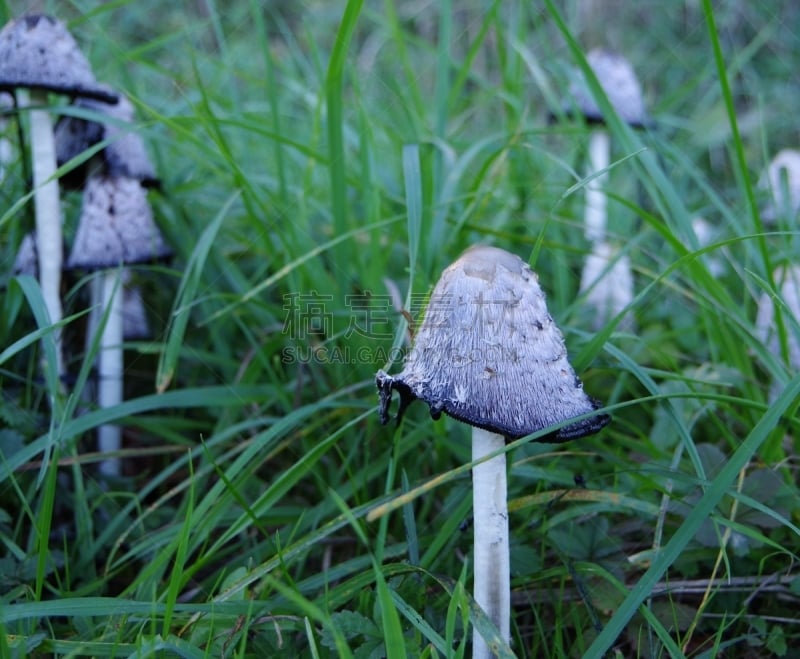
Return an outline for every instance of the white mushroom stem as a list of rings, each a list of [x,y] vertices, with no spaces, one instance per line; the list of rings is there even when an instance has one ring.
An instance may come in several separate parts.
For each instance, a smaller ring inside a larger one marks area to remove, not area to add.
[[[52,120],[48,111],[38,107],[46,104],[47,97],[45,92],[32,91],[30,95],[30,123],[36,232],[39,278],[45,304],[52,325],[62,320],[62,307],[60,297],[60,281],[63,257],[62,224],[58,182],[54,175],[57,169],[55,145]],[[59,328],[55,331],[56,353],[56,371],[59,378],[64,374],[63,359],[61,344],[61,332]]]
[[[606,230],[607,202],[605,187],[607,176],[606,171],[610,161],[610,138],[608,132],[602,129],[596,129],[591,132],[589,147],[589,169],[587,176],[597,175],[586,184],[585,235],[589,241],[596,242],[604,239]]]
[[[474,551],[474,599],[496,626],[505,642],[510,642],[510,575],[509,530],[507,500],[506,458],[501,454],[474,467],[472,471],[473,481]],[[476,461],[504,447],[506,439],[501,435],[489,432],[479,428],[472,428],[472,460]],[[473,632],[473,659],[487,659],[494,656],[476,628]]]
[[[108,316],[100,341],[98,361],[98,404],[101,410],[110,408],[122,403],[123,365],[123,327],[121,269],[116,269],[102,273],[102,310],[108,310]],[[98,449],[101,454],[118,452],[121,448],[121,429],[118,425],[104,424],[98,428]],[[103,476],[119,476],[122,470],[119,457],[108,457],[100,463],[99,470]]]

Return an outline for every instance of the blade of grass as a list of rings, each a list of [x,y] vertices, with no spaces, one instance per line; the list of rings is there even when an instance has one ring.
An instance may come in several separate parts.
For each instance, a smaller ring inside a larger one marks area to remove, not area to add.
[[[329,250],[333,251],[333,247],[351,238],[361,232],[368,230],[373,230],[385,227],[397,222],[401,218],[390,218],[369,227],[357,228],[335,237],[329,241],[312,249],[281,267],[275,272],[252,288],[239,296],[237,300],[210,315],[208,319],[201,322],[201,326],[209,323],[229,313],[234,309],[249,301],[291,273],[293,270]]]
[[[410,563],[415,566],[420,564],[419,543],[413,506],[409,504],[403,507],[403,518],[408,548],[408,555]],[[409,482],[406,470],[402,470],[401,479],[403,492],[409,491]]]
[[[270,393],[270,386],[239,386],[200,387],[156,394],[126,401],[112,408],[94,411],[70,420],[63,425],[59,437],[59,442],[65,442],[104,423],[109,423],[126,417],[162,409],[181,409],[223,406],[239,403],[263,401]],[[44,434],[8,457],[0,469],[0,484],[12,476],[13,472],[34,459],[40,452],[50,450],[50,434]]]
[[[280,113],[280,88],[277,83],[275,73],[275,62],[270,46],[270,40],[265,24],[262,5],[256,0],[250,0],[250,13],[258,36],[258,40],[263,54],[265,71],[265,84],[270,106],[271,131],[276,135],[282,135],[282,125]],[[289,201],[286,174],[286,165],[284,161],[284,149],[280,140],[273,140],[276,171],[278,182],[278,192],[281,210],[285,212],[289,209]]]
[[[702,0],[703,12],[717,70],[719,83],[732,134],[732,140],[736,158],[735,163],[738,171],[740,187],[743,188],[747,207],[758,235],[762,235],[764,230],[749,174],[749,169],[742,139],[739,129],[736,107],[733,97],[715,19],[715,13],[711,0]],[[771,277],[772,270],[768,247],[763,237],[758,237],[757,243],[761,256],[764,271]]]
[[[414,627],[418,629],[423,636],[444,656],[449,656],[447,645],[443,637],[436,632],[420,613],[405,601],[395,590],[391,590],[389,593],[396,608]]]
[[[269,574],[263,578],[267,583],[301,611],[305,617],[313,620],[330,630],[335,642],[338,656],[344,659],[354,657],[343,635],[327,613],[315,604]]]
[[[405,642],[398,612],[385,578],[382,571],[382,567],[377,558],[373,555],[372,564],[380,609],[387,659],[405,659],[407,655]],[[335,490],[330,489],[329,493],[335,503],[356,533],[362,543],[368,550],[371,545],[363,529],[350,508]]]
[[[708,486],[701,498],[693,507],[682,524],[654,560],[651,566],[630,590],[627,597],[589,648],[586,657],[603,657],[652,590],[683,551],[699,529],[704,520],[708,518],[724,495],[728,492],[741,470],[749,463],[760,447],[778,427],[782,416],[792,407],[796,409],[800,392],[800,375],[796,375],[789,383],[781,394],[767,410],[753,429]]]
[[[186,501],[186,510],[180,532],[176,535],[174,543],[174,559],[172,563],[172,568],[167,585],[166,596],[166,604],[162,626],[162,634],[165,638],[169,636],[174,609],[185,582],[185,569],[192,526],[195,491],[191,458],[187,463],[189,467],[188,481],[192,484],[188,489],[188,495]],[[173,547],[168,547],[166,553],[173,553]]]
[[[416,269],[419,259],[419,252],[422,229],[422,186],[419,147],[416,143],[403,146],[402,154],[403,176],[405,192],[407,219],[409,262],[409,285],[406,302],[406,309],[411,308],[411,301],[414,286]],[[433,247],[439,243],[431,243],[426,241],[426,245]]]
[[[363,0],[348,0],[336,37],[325,80],[325,91],[327,114],[327,130],[330,156],[329,163],[334,236],[344,235],[349,230],[347,197],[346,162],[343,131],[344,125],[343,97],[344,75],[347,52],[357,23]],[[342,266],[350,261],[348,255],[341,249],[335,249],[333,255],[333,263],[338,265],[336,276],[341,292],[347,291],[350,273]]]
[[[438,4],[438,30],[434,96],[433,97],[433,133],[436,140],[447,144],[446,134],[449,111],[449,99],[451,56],[450,52],[453,28],[452,0],[440,0]],[[426,274],[430,277],[435,253],[443,243],[444,235],[447,229],[445,215],[433,214],[433,221],[427,229],[425,247],[422,262]],[[442,149],[435,149],[432,154],[431,173],[432,198],[438,199],[442,190],[442,184],[445,177]],[[406,183],[406,193],[408,198],[408,177],[404,176]],[[405,161],[406,152],[404,147],[404,175],[406,174]],[[419,157],[417,153],[417,167],[419,162]],[[422,189],[420,185],[419,191],[421,197]]]
[[[170,324],[167,330],[167,337],[164,350],[160,357],[156,375],[156,388],[159,393],[164,392],[172,382],[188,324],[192,306],[197,296],[203,269],[217,235],[231,207],[240,194],[237,190],[226,201],[214,219],[202,233],[193,251],[180,285],[170,317]]]
[[[47,469],[36,516],[34,546],[37,557],[35,589],[35,600],[41,599],[45,580],[48,570],[48,565],[51,561],[50,540],[50,535],[53,519],[57,478],[57,464],[59,451],[56,445],[47,464]]]

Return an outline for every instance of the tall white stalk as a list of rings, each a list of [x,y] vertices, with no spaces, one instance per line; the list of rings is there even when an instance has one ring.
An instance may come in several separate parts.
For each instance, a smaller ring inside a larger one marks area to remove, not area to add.
[[[123,365],[123,325],[121,268],[102,272],[102,309],[108,309],[108,316],[100,341],[98,361],[98,404],[100,409],[107,409],[122,403]],[[121,427],[114,424],[102,424],[98,430],[98,448],[101,454],[116,453],[121,449]],[[115,477],[121,474],[121,460],[117,457],[108,457],[100,463],[99,470],[102,475]]]
[[[596,129],[591,132],[589,148],[589,169],[587,176],[598,175],[585,185],[586,194],[585,222],[585,235],[588,241],[594,243],[605,239],[607,216],[607,198],[605,188],[608,176],[606,171],[610,161],[610,138],[608,132],[602,129]]]
[[[54,175],[57,169],[55,145],[52,120],[48,111],[38,107],[46,104],[47,98],[46,93],[34,91],[30,92],[30,133],[32,156],[36,235],[38,258],[39,279],[46,308],[52,325],[62,320],[62,307],[60,297],[60,285],[63,256],[62,223],[58,182]],[[56,354],[56,371],[59,378],[64,374],[63,359],[61,344],[61,332],[59,328],[55,332]]]
[[[510,642],[510,567],[506,464],[505,453],[473,467],[474,563],[474,599],[496,626],[505,642]],[[505,436],[474,427],[472,433],[472,460],[477,460],[505,446]],[[473,659],[488,659],[494,655],[476,628],[473,632]]]

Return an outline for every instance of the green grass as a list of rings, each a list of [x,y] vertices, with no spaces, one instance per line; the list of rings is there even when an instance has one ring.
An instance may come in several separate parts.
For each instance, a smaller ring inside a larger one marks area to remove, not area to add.
[[[400,429],[379,426],[373,377],[404,344],[409,322],[397,303],[416,318],[442,269],[474,242],[494,243],[532,263],[587,391],[607,404],[614,421],[600,435],[556,447],[524,438],[508,445],[513,592],[512,652],[521,657],[789,656],[800,644],[798,449],[800,376],[761,343],[755,331],[756,304],[763,293],[779,296],[773,269],[798,257],[797,217],[765,225],[760,214],[768,199],[757,178],[774,153],[798,145],[797,3],[625,3],[379,2],[189,2],[45,0],[41,7],[68,23],[101,80],[124,90],[137,107],[137,124],[164,184],[151,198],[159,224],[177,254],[169,264],[135,267],[156,337],[127,343],[125,402],[108,410],[91,407],[93,351],[83,344],[89,276],[71,275],[64,286],[66,361],[71,376],[63,392],[41,360],[53,363],[54,344],[36,280],[6,276],[33,217],[23,158],[16,154],[0,187],[0,585],[0,657],[31,657],[422,657],[469,657],[473,624],[490,636],[492,626],[471,600],[471,510],[469,429],[447,418],[433,423],[423,406],[412,405]],[[588,126],[557,120],[571,68],[587,70],[586,51],[607,44],[630,58],[644,86],[655,128],[637,132],[612,116],[609,232],[634,265],[636,332],[622,331],[617,318],[591,333],[591,313],[577,287],[588,245],[582,231]],[[111,421],[124,425],[124,479],[106,485],[98,479],[94,429]],[[701,247],[690,227],[697,214],[716,226],[714,243]],[[80,195],[65,192],[65,235],[74,235]],[[785,308],[779,318],[784,343],[800,326]],[[0,1],[0,20],[23,12],[27,3]],[[0,131],[18,145],[16,119]]]

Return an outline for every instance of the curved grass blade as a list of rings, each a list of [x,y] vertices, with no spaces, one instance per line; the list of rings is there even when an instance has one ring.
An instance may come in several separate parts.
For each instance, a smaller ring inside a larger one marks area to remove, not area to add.
[[[178,291],[170,319],[165,348],[160,358],[156,375],[156,388],[159,393],[164,392],[169,386],[174,375],[192,308],[197,295],[202,272],[215,239],[229,210],[240,194],[237,190],[225,203],[217,215],[201,235],[189,261]]]
[[[731,487],[740,471],[744,468],[778,425],[783,415],[792,407],[797,407],[800,394],[800,373],[793,378],[724,466],[709,483],[707,489],[670,540],[656,557],[651,566],[630,591],[623,603],[589,648],[586,657],[603,657],[656,585],[690,542],[705,519],[709,517],[719,502]]]

